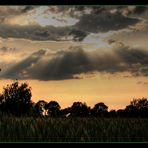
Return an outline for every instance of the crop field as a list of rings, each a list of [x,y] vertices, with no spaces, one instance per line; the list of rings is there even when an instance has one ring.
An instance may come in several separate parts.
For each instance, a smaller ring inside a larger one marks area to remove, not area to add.
[[[25,117],[21,118],[11,117],[2,117],[0,120],[0,142],[147,142],[148,140],[148,119],[122,119],[114,118],[115,119],[105,118],[41,118]]]

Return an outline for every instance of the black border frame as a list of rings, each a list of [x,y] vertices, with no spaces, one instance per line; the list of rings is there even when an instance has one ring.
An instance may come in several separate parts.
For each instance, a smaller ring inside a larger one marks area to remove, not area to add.
[[[0,5],[148,5],[148,1],[144,0],[0,0]]]

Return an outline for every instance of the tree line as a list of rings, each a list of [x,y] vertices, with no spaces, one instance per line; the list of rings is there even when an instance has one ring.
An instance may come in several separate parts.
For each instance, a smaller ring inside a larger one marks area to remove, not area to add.
[[[108,117],[106,118],[115,117],[141,117],[143,118],[148,117],[148,102],[147,98],[143,98],[133,99],[130,103],[130,104],[125,107],[125,109],[114,110],[108,111],[108,106],[106,105],[102,102],[100,102],[96,104],[92,108],[85,103],[79,102],[74,102],[71,107],[66,107],[68,108],[61,109],[61,107],[57,101],[53,101],[47,102],[43,100],[40,100],[36,103],[31,100],[32,95],[31,91],[31,87],[29,87],[27,83],[23,83],[21,84],[17,81],[3,88],[3,92],[0,95],[0,113],[6,115],[11,115],[19,117],[22,116],[44,117]]]

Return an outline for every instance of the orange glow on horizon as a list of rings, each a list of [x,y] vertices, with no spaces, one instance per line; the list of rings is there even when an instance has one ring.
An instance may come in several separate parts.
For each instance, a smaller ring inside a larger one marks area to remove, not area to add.
[[[145,85],[140,85],[135,82],[139,81],[135,78],[118,78],[104,79],[106,78],[100,76],[96,76],[96,77],[80,79],[70,80],[52,81],[48,81],[28,80],[20,81],[20,83],[25,82],[27,82],[32,89],[32,100],[35,102],[42,99],[48,102],[52,100],[58,101],[62,108],[70,107],[71,106],[73,102],[79,101],[84,102],[89,106],[93,107],[96,103],[100,102],[104,102],[109,108],[109,110],[114,109],[124,109],[130,102],[133,98],[137,98],[148,97],[147,90],[147,86]],[[8,84],[10,84],[15,81],[9,80],[0,80],[0,92],[2,92],[2,88]]]

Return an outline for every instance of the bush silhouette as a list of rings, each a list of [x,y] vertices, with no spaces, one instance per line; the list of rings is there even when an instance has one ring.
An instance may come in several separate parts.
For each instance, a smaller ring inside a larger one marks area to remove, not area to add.
[[[56,117],[60,115],[60,108],[61,108],[58,102],[54,101],[50,101],[46,106],[45,108],[48,112],[48,115],[52,117]]]
[[[89,115],[90,111],[90,107],[88,107],[86,103],[78,102],[74,102],[72,106],[71,107],[71,116],[75,116],[84,117]]]
[[[48,103],[46,101],[42,100],[38,101],[35,105],[35,108],[37,115],[41,116],[46,115],[46,107]]]
[[[107,106],[102,102],[96,104],[95,105],[92,109],[92,115],[95,116],[101,116],[102,117],[107,115],[108,111],[108,106]]]

